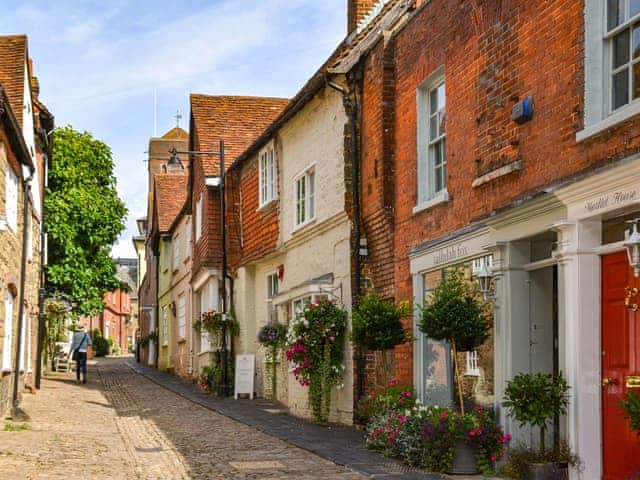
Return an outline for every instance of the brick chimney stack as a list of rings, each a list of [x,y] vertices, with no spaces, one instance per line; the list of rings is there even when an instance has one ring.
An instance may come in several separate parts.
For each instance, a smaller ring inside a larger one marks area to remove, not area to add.
[[[348,32],[349,34],[356,30],[358,24],[372,9],[380,0],[348,0]]]

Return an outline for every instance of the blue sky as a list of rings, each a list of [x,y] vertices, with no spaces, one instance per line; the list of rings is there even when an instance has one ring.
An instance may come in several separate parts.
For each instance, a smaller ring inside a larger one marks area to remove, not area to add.
[[[75,0],[0,0],[0,30],[1,34],[26,33],[29,38],[29,50],[41,87],[40,97],[53,113],[59,126],[70,124],[76,129],[89,131],[112,147],[120,194],[130,210],[127,227],[113,251],[114,256],[134,256],[131,238],[135,233],[135,219],[146,214],[146,153],[149,137],[153,135],[153,96],[157,92],[157,129],[159,135],[175,126],[175,113],[179,110],[183,117],[181,126],[188,127],[188,93],[253,95],[292,97],[346,34],[346,0],[191,0],[180,2],[164,0],[144,1],[120,0],[89,1]]]

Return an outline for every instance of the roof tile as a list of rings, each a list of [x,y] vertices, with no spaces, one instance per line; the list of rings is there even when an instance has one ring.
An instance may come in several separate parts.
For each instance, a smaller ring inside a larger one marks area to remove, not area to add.
[[[241,154],[278,116],[288,103],[289,99],[279,98],[240,96],[213,96],[197,94],[190,94],[193,129],[199,141],[199,151],[218,151],[220,139],[225,141],[225,166],[231,165],[237,156]],[[202,156],[204,172],[206,176],[214,176],[219,174],[219,161],[216,157]]]
[[[18,123],[22,128],[23,115],[24,87],[25,69],[27,54],[27,39],[26,35],[11,35],[7,36],[0,36],[0,83],[5,89]]]

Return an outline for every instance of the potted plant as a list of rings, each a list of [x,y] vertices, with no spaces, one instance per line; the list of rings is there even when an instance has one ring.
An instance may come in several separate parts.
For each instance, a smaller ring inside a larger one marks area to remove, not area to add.
[[[568,394],[569,387],[562,374],[556,375],[545,373],[536,374],[519,374],[507,383],[503,405],[508,409],[508,414],[521,424],[539,428],[539,441],[538,450],[528,450],[529,454],[523,453],[526,465],[525,480],[560,480],[566,478],[568,466],[576,463],[576,459],[565,449],[561,449],[558,445],[551,449],[546,448],[545,441],[548,424],[555,418],[566,413],[569,401]]]
[[[433,291],[430,302],[422,310],[418,325],[419,329],[426,335],[434,340],[447,341],[451,346],[453,363],[459,399],[460,412],[463,416],[465,412],[462,383],[462,377],[458,363],[458,352],[462,352],[474,350],[484,342],[489,334],[489,325],[485,317],[485,310],[483,304],[469,283],[465,281],[460,271],[454,270],[447,275]],[[456,452],[451,473],[474,473],[470,467],[476,457],[476,452],[472,446],[462,441],[457,441]]]
[[[367,351],[382,352],[384,375],[384,380],[378,384],[383,385],[392,379],[391,370],[387,357],[386,352],[407,341],[407,333],[402,323],[402,319],[411,315],[411,308],[409,302],[403,302],[397,305],[390,301],[383,300],[374,293],[369,293],[360,302],[352,314],[352,329],[351,338],[353,343],[361,349],[362,355]]]
[[[277,401],[277,360],[280,349],[282,348],[286,341],[286,337],[287,329],[285,325],[275,322],[269,322],[261,328],[258,334],[258,341],[267,350],[271,357],[271,392],[273,401]]]
[[[345,368],[343,364],[347,312],[329,300],[320,300],[315,303],[306,305],[304,311],[292,322],[287,343],[286,359],[293,364],[292,372],[301,385],[309,387],[309,400],[315,420],[320,423],[327,423],[329,417],[332,387],[339,385]]]

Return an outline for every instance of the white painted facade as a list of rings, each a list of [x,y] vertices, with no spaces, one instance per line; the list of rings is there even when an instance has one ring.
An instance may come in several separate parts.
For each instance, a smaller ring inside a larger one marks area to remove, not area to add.
[[[583,470],[573,469],[571,479],[589,480],[601,478],[603,465],[602,446],[601,345],[601,256],[623,250],[623,241],[603,244],[603,221],[640,211],[640,154],[611,167],[595,172],[581,180],[560,187],[545,197],[493,217],[481,228],[449,240],[412,256],[411,269],[414,280],[414,297],[418,305],[422,303],[423,276],[425,272],[491,253],[493,257],[495,308],[494,326],[495,330],[495,404],[506,431],[513,433],[516,440],[533,441],[532,433],[520,427],[500,410],[506,381],[521,372],[549,371],[549,364],[540,365],[552,355],[552,345],[542,351],[535,351],[532,324],[542,324],[541,317],[549,317],[548,304],[549,281],[544,273],[555,267],[557,272],[558,367],[564,374],[571,388],[568,414],[561,420],[560,434],[583,461]],[[415,382],[419,395],[423,394],[428,377],[422,356],[422,345],[429,340],[416,330],[417,347],[414,354]],[[534,243],[545,237],[553,238],[551,255],[541,255],[541,260],[533,257]]]
[[[351,286],[350,245],[351,223],[345,211],[344,127],[348,120],[344,110],[342,94],[327,87],[279,130],[276,153],[278,169],[279,200],[279,237],[277,253],[240,269],[235,283],[237,313],[242,328],[239,353],[256,353],[258,394],[264,394],[265,370],[265,357],[256,340],[259,328],[267,322],[268,315],[267,296],[267,275],[274,273],[279,266],[285,270],[278,284],[278,295],[273,298],[279,323],[289,323],[293,314],[293,301],[316,295],[327,296],[350,310],[351,304]],[[290,367],[281,358],[278,375],[278,399],[287,405],[294,415],[312,417],[308,402],[308,387],[301,387],[289,371]],[[330,420],[343,423],[351,423],[353,412],[353,381],[352,348],[346,337],[344,387],[334,389]],[[305,219],[303,225],[297,225],[297,181],[306,172],[313,172],[313,217]]]

